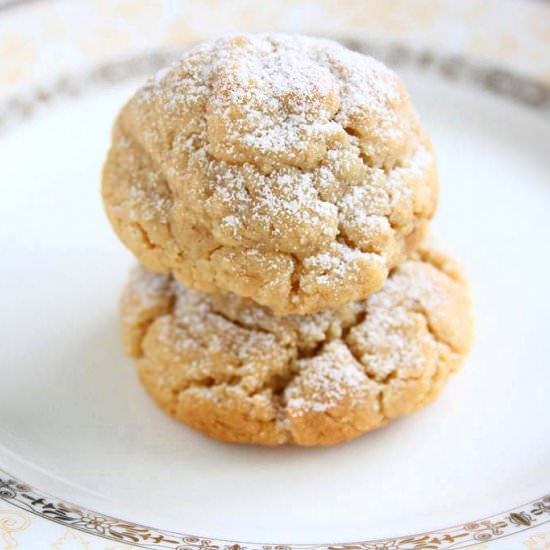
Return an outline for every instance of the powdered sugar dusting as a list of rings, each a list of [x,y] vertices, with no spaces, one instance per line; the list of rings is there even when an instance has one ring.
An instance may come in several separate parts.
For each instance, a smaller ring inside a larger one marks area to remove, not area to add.
[[[330,71],[323,67],[309,55],[303,43],[289,38],[283,41],[272,38],[236,37],[232,39],[234,49],[224,49],[216,62],[212,99],[207,108],[211,152],[224,158],[248,160],[251,156],[255,163],[265,167],[277,160],[292,164],[308,162],[307,155],[315,154],[315,146],[325,141],[339,127],[331,119],[339,107],[338,86]]]
[[[286,404],[289,416],[300,416],[309,412],[323,413],[335,407],[342,406],[345,401],[352,401],[357,398],[362,386],[366,383],[367,379],[360,365],[354,361],[345,345],[340,342],[335,342],[327,346],[324,352],[313,359],[304,361],[305,368],[285,392]]]
[[[413,269],[408,265],[404,265],[402,269],[389,278],[379,292],[372,295],[366,302],[367,314],[364,323],[352,330],[348,339],[349,344],[366,368],[368,373],[379,381],[386,381],[404,365],[412,371],[408,374],[413,376],[415,372],[422,372],[426,366],[426,361],[434,344],[433,336],[426,326],[427,322],[425,315],[444,307],[445,302],[449,300],[449,289],[435,284],[434,280],[438,272],[422,270],[422,266]]]
[[[141,266],[136,266],[130,273],[128,287],[137,300],[150,306],[160,299],[173,294],[175,286],[171,275],[153,272]]]
[[[123,326],[130,330],[125,337],[125,346],[134,355],[142,343],[139,341],[148,322],[164,312],[170,309],[175,290],[175,285],[172,276],[152,272],[140,266],[136,266],[130,273],[129,281],[121,298],[121,311]]]
[[[154,221],[164,224],[168,222],[168,212],[172,201],[167,197],[161,195],[154,190],[147,190],[137,187],[131,187],[129,191],[130,207],[129,218],[133,221],[150,222]]]

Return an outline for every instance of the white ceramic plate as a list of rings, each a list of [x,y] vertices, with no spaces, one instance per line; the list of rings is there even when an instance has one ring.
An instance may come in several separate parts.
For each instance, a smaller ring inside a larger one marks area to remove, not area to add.
[[[85,533],[143,548],[223,547],[235,541],[248,548],[262,547],[261,543],[339,547],[351,541],[367,541],[350,546],[363,549],[460,548],[480,543],[505,548],[521,532],[550,522],[550,497],[543,498],[550,485],[549,390],[550,386],[550,184],[548,177],[550,134],[548,89],[501,72],[492,72],[464,62],[398,52],[404,65],[399,69],[431,134],[438,154],[443,189],[435,227],[467,268],[475,296],[476,344],[465,365],[433,406],[351,443],[327,449],[269,449],[225,445],[207,439],[162,415],[140,387],[131,362],[123,357],[118,340],[117,299],[132,259],[114,236],[104,216],[99,196],[99,172],[109,141],[109,129],[116,111],[138,83],[132,72],[153,69],[156,57],[119,64],[61,83],[14,106],[13,119],[0,138],[0,299],[0,500],[39,516],[35,539],[53,521]],[[78,97],[63,97],[76,85]]]

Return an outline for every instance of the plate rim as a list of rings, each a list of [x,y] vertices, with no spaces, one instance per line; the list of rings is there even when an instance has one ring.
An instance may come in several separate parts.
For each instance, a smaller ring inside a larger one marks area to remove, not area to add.
[[[356,542],[301,544],[259,543],[200,537],[151,527],[113,517],[73,504],[32,487],[2,469],[0,463],[0,500],[41,518],[90,535],[140,548],[186,550],[192,548],[238,550],[362,550],[430,548],[438,550],[463,548],[504,538],[550,523],[550,493],[511,509],[465,523],[409,535]],[[461,55],[435,53],[430,50],[418,50],[399,43],[371,43],[356,37],[333,37],[351,49],[373,56],[394,68],[412,67],[435,74],[440,78],[466,84],[501,97],[534,110],[545,118],[550,118],[550,84],[494,64],[486,64]],[[96,65],[85,71],[61,76],[46,85],[29,86],[24,92],[0,101],[0,134],[40,113],[47,106],[58,100],[82,97],[95,89],[107,87],[152,73],[173,61],[181,54],[181,50],[157,50]]]
[[[0,468],[0,500],[41,518],[90,535],[144,549],[168,549],[179,550],[195,548],[199,549],[252,550],[401,550],[428,548],[437,550],[466,548],[476,544],[496,541],[550,523],[550,494],[494,515],[445,528],[391,538],[374,539],[355,542],[320,543],[308,544],[244,542],[226,539],[209,538],[149,527],[141,524],[123,520],[66,502],[34,488],[22,482]]]

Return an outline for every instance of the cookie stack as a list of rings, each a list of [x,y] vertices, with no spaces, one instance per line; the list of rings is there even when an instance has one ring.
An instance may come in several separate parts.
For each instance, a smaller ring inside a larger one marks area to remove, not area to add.
[[[471,337],[470,305],[466,283],[457,264],[425,241],[427,227],[437,205],[438,183],[431,144],[397,76],[380,63],[327,40],[285,35],[245,35],[229,37],[195,47],[144,85],[121,110],[114,127],[112,144],[103,170],[103,197],[108,217],[121,240],[141,263],[132,273],[121,300],[122,339],[127,354],[135,358],[139,375],[149,393],[166,412],[209,436],[225,441],[271,445],[327,445],[349,440],[427,405],[437,394],[468,351]]]

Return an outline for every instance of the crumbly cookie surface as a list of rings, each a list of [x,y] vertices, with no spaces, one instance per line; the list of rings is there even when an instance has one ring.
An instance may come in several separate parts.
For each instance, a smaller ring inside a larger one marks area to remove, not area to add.
[[[148,269],[172,274],[192,289],[208,292],[230,291],[272,308],[278,314],[317,312],[364,298],[380,288],[389,271],[419,243],[436,206],[438,185],[431,145],[399,79],[385,66],[370,58],[348,50],[331,41],[290,35],[251,35],[226,38],[190,49],[177,63],[156,75],[126,104],[115,123],[111,147],[104,167],[102,187],[107,214],[119,237]]]
[[[339,308],[305,316],[276,316],[266,308],[231,293],[220,295],[203,293],[188,289],[169,275],[157,274],[139,266],[133,272],[121,299],[121,321],[123,342],[127,354],[135,358],[140,377],[147,390],[167,413],[209,436],[223,441],[269,445],[293,444],[310,446],[335,444],[355,437],[423,407],[437,395],[469,349],[471,337],[470,302],[466,284],[457,265],[446,256],[432,249],[420,249],[391,273],[381,289],[366,300],[353,302]]]

